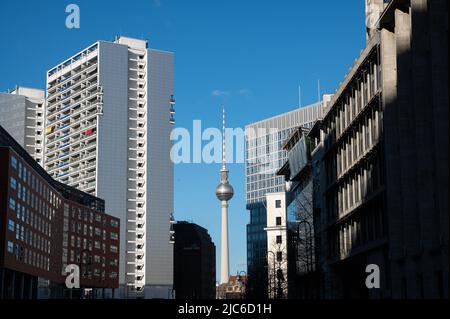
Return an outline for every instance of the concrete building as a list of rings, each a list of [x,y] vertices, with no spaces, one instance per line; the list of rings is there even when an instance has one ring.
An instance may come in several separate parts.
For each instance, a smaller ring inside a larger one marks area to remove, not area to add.
[[[229,276],[229,279],[227,283],[223,283],[218,285],[216,299],[246,299],[246,292],[247,276],[238,274]]]
[[[322,102],[307,106],[246,126],[246,206],[250,214],[250,221],[247,227],[247,252],[248,282],[247,291],[249,296],[257,298],[267,298],[267,240],[265,228],[267,227],[266,208],[266,194],[282,192],[285,190],[285,182],[283,177],[277,175],[277,171],[285,162],[287,158],[286,152],[283,148],[283,141],[299,126],[311,126],[317,118],[322,117],[323,105]]]
[[[41,166],[43,162],[44,148],[44,118],[45,114],[44,109],[45,95],[43,90],[18,86],[13,90],[7,93],[0,93],[0,125],[24,148]]]
[[[278,193],[266,193],[267,225],[265,229],[267,234],[267,271],[268,277],[267,281],[268,285],[268,298],[284,299],[288,297],[289,279],[289,258],[288,222],[286,204],[287,206],[286,195],[285,191]]]
[[[113,42],[98,41],[59,64],[47,72],[45,159],[45,168],[53,178],[63,183],[103,198],[106,203],[106,210],[120,219],[122,224],[120,250],[120,298],[171,298],[173,279],[173,248],[170,242],[170,219],[173,209],[173,164],[170,158],[170,132],[174,122],[173,75],[173,53],[148,48],[147,41],[119,36]]]
[[[102,292],[96,296],[105,296],[105,289],[118,289],[119,253],[119,244],[120,220],[105,213],[103,200],[53,180],[37,162],[0,126],[0,201],[0,299],[16,299],[59,298],[72,296],[81,296],[79,289],[72,293],[65,289],[66,269],[67,264],[77,264],[80,269],[80,288]]]
[[[176,222],[174,226],[175,241],[174,246],[174,285],[175,295],[177,299],[215,299],[216,293],[216,259],[215,246],[207,230],[200,226],[192,223],[184,222]]]
[[[448,1],[432,0],[394,0],[389,2],[369,1],[380,8],[375,29],[371,25],[367,45],[338,88],[320,125],[313,135],[319,141],[313,151],[314,174],[320,172],[320,192],[314,199],[319,216],[320,248],[319,262],[323,275],[323,298],[449,298],[448,257],[448,211]],[[365,269],[371,263],[380,267],[380,289],[368,289],[365,284]]]

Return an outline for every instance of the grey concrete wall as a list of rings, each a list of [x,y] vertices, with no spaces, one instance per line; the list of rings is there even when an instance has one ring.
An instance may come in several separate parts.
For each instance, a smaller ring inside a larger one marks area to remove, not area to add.
[[[174,57],[173,53],[154,50],[148,50],[148,125],[147,130],[148,134],[147,159],[147,210],[146,235],[147,239],[146,260],[146,281],[145,294],[147,298],[167,298],[173,283],[173,246],[169,242],[170,216],[173,211],[173,164],[170,158],[170,151],[171,147],[170,134],[172,126],[169,122],[169,101],[174,89],[173,79]]]
[[[97,186],[95,195],[105,200],[105,211],[113,216],[120,218],[121,223],[120,240],[120,265],[119,284],[125,284],[125,271],[127,211],[127,150],[128,128],[128,48],[123,45],[100,41],[99,46],[99,83],[103,88],[103,115],[98,115],[97,144]]]

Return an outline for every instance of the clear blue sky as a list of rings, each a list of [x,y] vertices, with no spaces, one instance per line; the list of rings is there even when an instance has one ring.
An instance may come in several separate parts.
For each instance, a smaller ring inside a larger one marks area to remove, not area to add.
[[[301,83],[303,105],[317,101],[317,80],[320,79],[323,92],[333,92],[365,44],[364,25],[364,0],[331,1],[315,1],[293,0],[289,1],[239,0],[134,0],[120,1],[78,0],[12,1],[0,0],[0,92],[18,85],[44,88],[46,70],[98,40],[112,40],[117,35],[147,38],[151,47],[175,52],[176,126],[192,129],[192,120],[201,119],[203,127],[220,126],[220,104],[225,103],[227,110],[227,124],[231,127],[239,127],[296,108],[298,99],[297,87]],[[219,177],[220,165],[192,164],[180,164],[175,167],[175,216],[177,220],[190,220],[208,229],[217,247],[216,254],[220,257],[220,207],[214,193]],[[229,166],[231,182],[235,189],[235,196],[230,203],[230,269],[232,273],[246,269],[246,225],[249,219],[245,206],[245,180],[243,163]],[[78,4],[81,11],[81,28],[69,30],[65,26],[65,7],[70,3]],[[215,90],[223,92],[222,97],[211,94]]]

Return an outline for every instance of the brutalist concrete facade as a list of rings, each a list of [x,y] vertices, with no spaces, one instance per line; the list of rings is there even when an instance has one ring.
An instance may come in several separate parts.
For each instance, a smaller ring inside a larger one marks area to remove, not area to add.
[[[374,32],[370,32],[367,46],[334,95],[327,113],[321,124],[322,131],[316,137],[322,137],[313,154],[314,167],[322,167],[327,180],[318,178],[322,181],[319,194],[315,193],[315,204],[318,200],[319,217],[316,223],[320,240],[318,262],[323,274],[322,298],[448,298],[448,238],[448,108],[448,1],[436,0],[395,0],[388,3],[380,3],[383,7]],[[380,270],[380,289],[368,289],[365,284],[368,264],[377,264]]]

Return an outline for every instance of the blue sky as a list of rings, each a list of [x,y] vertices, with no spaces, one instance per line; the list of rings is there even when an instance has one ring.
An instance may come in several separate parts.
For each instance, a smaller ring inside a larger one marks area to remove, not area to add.
[[[203,127],[220,127],[220,105],[225,103],[227,110],[227,126],[238,127],[296,108],[298,104],[298,84],[302,86],[302,103],[307,104],[317,102],[317,80],[320,79],[322,92],[334,92],[365,43],[364,22],[364,0],[335,1],[331,0],[315,1],[293,0],[288,1],[242,0],[134,0],[120,1],[80,0],[12,1],[0,0],[0,92],[18,85],[45,88],[45,71],[97,40],[113,40],[115,35],[147,38],[151,47],[175,52],[175,70],[176,126],[191,130],[193,119],[201,119]],[[216,255],[220,257],[220,206],[213,192],[219,180],[220,164],[180,164],[175,167],[175,216],[177,220],[190,220],[208,229],[217,247]],[[243,164],[229,165],[231,182],[236,193],[230,204],[229,226],[230,230],[230,271],[246,270],[246,243],[245,226],[249,220],[245,205],[245,177]],[[78,4],[81,12],[81,29],[69,29],[65,27],[65,7],[70,3]]]

